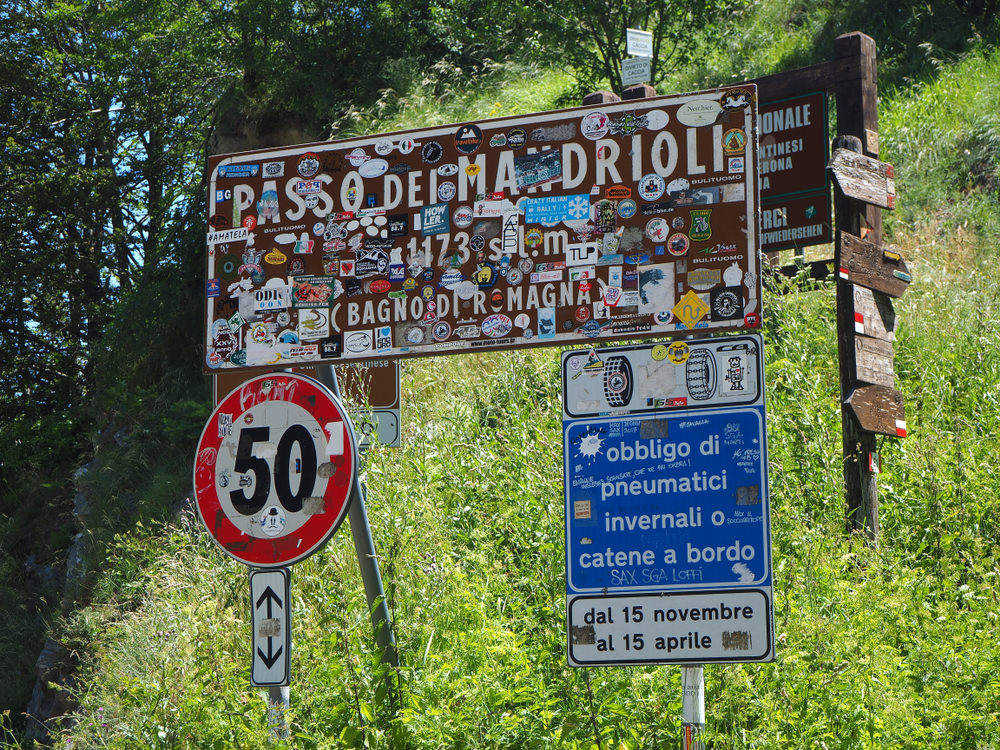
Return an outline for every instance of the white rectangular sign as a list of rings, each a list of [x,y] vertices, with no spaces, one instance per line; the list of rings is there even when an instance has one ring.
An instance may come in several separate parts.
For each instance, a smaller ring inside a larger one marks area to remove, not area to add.
[[[252,620],[252,637],[251,642],[252,654],[251,685],[257,687],[285,686],[289,684],[289,671],[291,640],[290,595],[290,571],[284,567],[266,570],[254,570],[249,573]]]
[[[653,56],[653,33],[636,29],[627,29],[627,54],[649,58]]]
[[[651,66],[649,57],[633,57],[622,60],[622,84],[625,86],[649,82],[651,78]]]
[[[773,660],[773,618],[770,597],[762,590],[751,589],[736,591],[717,591],[680,594],[661,594],[569,596],[567,607],[569,631],[568,659],[571,666],[599,666],[667,663],[749,662]]]

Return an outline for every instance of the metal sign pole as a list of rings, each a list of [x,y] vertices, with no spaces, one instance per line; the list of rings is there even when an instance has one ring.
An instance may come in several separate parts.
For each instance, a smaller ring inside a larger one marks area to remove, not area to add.
[[[365,501],[367,492],[363,482],[359,477],[353,488],[348,515],[355,547],[377,643],[381,651],[381,660],[395,669],[399,667],[398,654],[368,518]],[[341,397],[339,386],[333,365],[316,368],[318,380],[331,389],[337,398]],[[398,702],[394,684],[394,673],[387,677],[394,709],[398,709]]]
[[[290,734],[285,716],[290,706],[290,690],[288,686],[270,687],[268,697],[268,723],[270,735],[274,740],[286,740]]]
[[[704,693],[704,669],[702,665],[684,665],[682,669],[682,712],[683,730],[682,745],[683,750],[704,750],[704,744],[699,737],[705,726]]]

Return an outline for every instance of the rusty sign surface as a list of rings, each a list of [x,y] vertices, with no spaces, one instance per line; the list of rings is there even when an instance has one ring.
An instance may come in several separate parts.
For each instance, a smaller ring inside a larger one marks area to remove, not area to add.
[[[712,91],[639,100],[209,158],[205,364],[207,370],[328,363],[643,337],[756,328],[760,318],[756,88],[746,84]]]

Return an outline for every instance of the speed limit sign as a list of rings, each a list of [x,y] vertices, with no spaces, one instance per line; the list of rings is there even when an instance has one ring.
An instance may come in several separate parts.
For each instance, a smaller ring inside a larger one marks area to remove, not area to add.
[[[341,404],[319,381],[296,373],[283,372],[257,376],[236,388],[220,401],[202,433],[195,460],[194,483],[198,513],[216,542],[234,559],[254,567],[278,567],[297,562],[320,548],[336,530],[346,514],[357,472],[357,448],[351,425]]]

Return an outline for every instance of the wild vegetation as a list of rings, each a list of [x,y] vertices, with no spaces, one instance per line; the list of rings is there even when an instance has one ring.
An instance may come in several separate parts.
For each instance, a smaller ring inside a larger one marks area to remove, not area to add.
[[[369,452],[364,465],[371,521],[403,666],[387,691],[347,525],[325,549],[293,568],[292,708],[288,743],[270,741],[262,693],[249,688],[246,571],[216,549],[190,508],[190,457],[211,404],[196,345],[202,288],[201,161],[212,142],[267,135],[278,121],[305,135],[352,134],[540,110],[570,102],[595,74],[563,65],[552,29],[494,3],[240,4],[28,4],[1,10],[5,156],[2,247],[15,271],[2,278],[0,518],[0,723],[9,743],[27,745],[23,712],[35,680],[32,667],[46,636],[63,645],[71,677],[58,682],[71,714],[51,727],[54,742],[69,747],[665,748],[679,745],[680,686],[676,667],[573,669],[566,666],[560,395],[556,350],[447,357],[406,363],[403,372],[403,447]],[[1000,601],[1000,479],[994,457],[1000,436],[1000,280],[995,251],[1000,235],[1000,70],[995,3],[802,3],[786,1],[742,7],[704,27],[697,58],[664,74],[664,93],[729,82],[825,59],[835,34],[859,29],[875,37],[880,53],[882,159],[896,164],[900,208],[886,217],[886,233],[908,259],[915,283],[897,305],[897,387],[905,394],[909,436],[881,442],[882,544],[876,550],[844,530],[833,288],[789,282],[766,298],[765,327],[777,658],[773,664],[706,667],[708,742],[718,748],[1000,747]],[[45,572],[64,568],[74,539],[76,583],[66,587]],[[321,85],[307,71],[342,70]],[[356,37],[346,45],[344,12],[349,18]]]

